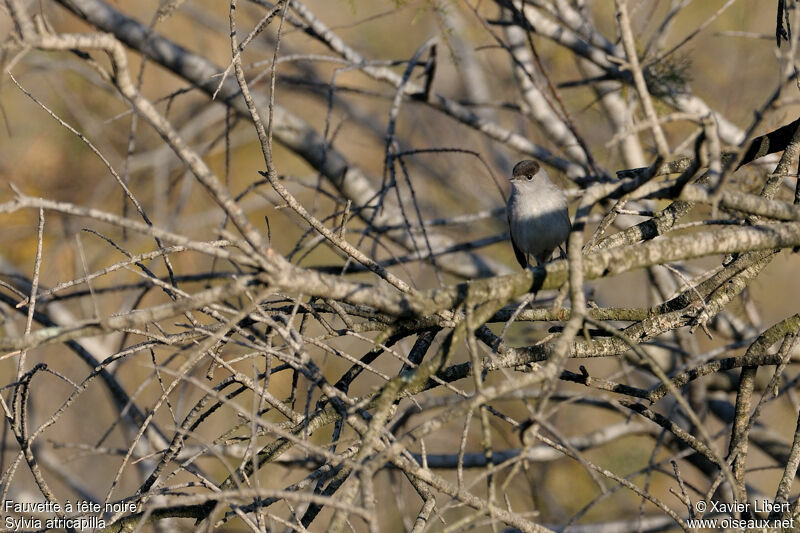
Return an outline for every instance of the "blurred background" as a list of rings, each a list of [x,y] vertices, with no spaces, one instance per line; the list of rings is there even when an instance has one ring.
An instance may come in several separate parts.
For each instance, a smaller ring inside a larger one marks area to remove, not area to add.
[[[567,28],[556,2],[534,2],[531,39],[537,56],[534,84],[559,112],[565,111],[591,154],[594,166],[581,161],[536,119],[509,54],[508,14],[500,2],[429,0],[306,0],[303,6],[370,65],[403,76],[410,58],[421,51],[408,83],[431,88],[426,96],[396,100],[397,87],[368,74],[308,33],[308,20],[283,23],[274,93],[275,102],[302,120],[351,165],[361,170],[389,210],[403,213],[407,224],[427,222],[448,245],[481,244],[465,252],[486,262],[475,272],[429,261],[403,261],[389,270],[419,289],[432,289],[470,279],[519,271],[507,238],[504,208],[510,170],[518,160],[541,155],[444,112],[448,104],[547,150],[550,175],[576,198],[582,176],[614,176],[617,170],[652,164],[656,153],[649,129],[639,130],[627,152],[619,128],[644,120],[633,88],[576,59],[575,51],[543,35],[549,25]],[[220,208],[151,127],[77,53],[31,51],[18,58],[10,43],[3,52],[4,72],[0,85],[0,204],[14,199],[12,185],[25,194],[140,219],[100,157],[12,82],[6,70],[43,105],[89,140],[123,179],[155,225],[200,241],[219,239],[231,227]],[[775,47],[775,3],[752,0],[700,2],[654,1],[628,3],[636,45],[652,86],[699,98],[730,126],[722,148],[735,148],[759,115],[752,136],[769,132],[798,118],[800,91],[791,84],[769,108],[764,110],[786,67],[788,43]],[[299,266],[339,272],[345,261],[300,219],[257,173],[267,168],[252,124],[163,67],[128,50],[130,69],[142,92],[202,156],[277,252]],[[132,461],[117,472],[132,441],[101,383],[93,381],[39,438],[48,479],[61,499],[120,499],[137,491],[152,464]],[[605,495],[580,463],[563,456],[498,472],[499,502],[546,525],[604,523],[653,513],[654,507],[629,491],[616,489]],[[106,237],[130,255],[153,251],[152,238],[50,210],[45,215],[39,283],[44,290],[101,270],[126,258]],[[747,345],[731,346],[798,311],[800,256],[787,250],[776,258],[714,324],[712,340],[699,330],[693,334],[694,356],[742,354]],[[358,210],[307,158],[277,140],[272,159],[281,180],[307,210],[335,230],[346,215],[346,238],[375,260],[387,262],[415,251],[384,237],[389,228],[371,227],[352,213]],[[158,2],[117,0],[108,5],[223,69],[230,64],[229,4],[217,1]],[[77,322],[168,302],[165,292],[144,286],[140,270],[126,267],[43,297],[41,305]],[[669,465],[646,469],[674,453],[657,445],[658,431],[643,430],[583,451],[584,456],[680,508]],[[30,401],[31,428],[49,419],[91,370],[58,343],[28,352],[28,367],[42,361],[58,376],[43,376]],[[154,406],[185,354],[171,346],[158,346],[121,359],[109,369],[145,412]],[[0,279],[25,292],[23,279],[32,277],[37,247],[37,210],[0,214]],[[376,477],[381,531],[409,531],[420,506],[419,496],[400,473],[387,469]],[[551,430],[564,439],[593,433],[623,420],[618,413],[588,408],[578,400],[585,386],[561,384],[558,393],[573,398],[550,413]],[[660,302],[648,272],[640,271],[586,283],[590,301],[602,307],[648,307]],[[267,98],[278,24],[274,22],[249,44],[241,57],[252,92]],[[329,348],[307,347],[323,373],[332,383],[353,364],[330,350],[361,356],[377,335],[367,331],[362,339],[351,336],[324,340]],[[234,270],[199,253],[171,254],[171,268],[192,291],[204,288]],[[451,454],[463,440],[466,452],[483,453],[481,424],[456,420],[424,439],[427,454]],[[236,426],[246,420],[233,409],[220,409],[197,430],[192,445],[248,445]],[[187,379],[154,414],[154,421],[170,433],[205,391]],[[769,404],[762,419],[777,442],[791,444],[798,403],[792,392]],[[614,2],[569,2],[612,47],[620,47]],[[56,1],[26,3],[52,33],[89,32],[91,27]],[[748,484],[769,496],[783,469],[773,458],[754,447],[748,461]],[[287,372],[271,379],[269,391],[277,398],[292,398],[298,413],[321,397],[302,376],[298,386]],[[260,469],[259,484],[282,488],[308,475],[299,455]],[[679,119],[662,124],[674,159],[691,154],[698,123]],[[139,332],[120,333],[84,338],[100,361],[141,341]],[[430,530],[456,529],[473,511],[442,495]],[[507,343],[521,347],[545,338],[555,322],[519,322],[507,330]],[[11,500],[40,499],[30,472],[22,466],[2,479]],[[240,41],[252,30],[271,3],[240,0],[236,13]],[[444,469],[438,474],[486,498],[485,471]],[[774,163],[749,166],[736,173],[730,186],[757,192]],[[491,427],[496,451],[521,447],[519,429],[493,417]],[[629,371],[615,358],[568,362],[569,371],[587,365],[593,376],[616,376]],[[239,459],[208,454],[196,461],[215,482],[223,480]],[[26,315],[0,303],[0,336],[15,337],[24,333]],[[247,348],[228,345],[222,355],[244,373],[254,373]],[[687,262],[680,270],[690,279],[721,263],[716,257]],[[689,111],[665,94],[652,94],[658,115]],[[493,404],[514,420],[526,419],[526,402],[510,400]],[[384,380],[365,374],[350,387],[350,396],[366,395]],[[599,94],[612,91],[628,115],[611,120]],[[18,448],[6,424],[2,472],[17,460]],[[16,380],[17,357],[0,358],[0,385]],[[192,376],[212,386],[222,378],[202,362]],[[395,376],[401,362],[383,357],[372,365],[376,371]],[[727,436],[724,425],[710,419],[708,430],[725,449]],[[673,351],[666,339],[647,348],[667,362]],[[6,13],[0,19],[0,32],[12,43],[13,22]],[[435,390],[419,396],[422,403],[452,396],[450,391]],[[163,259],[145,261],[157,276],[169,275]],[[181,332],[185,321],[178,317],[160,324],[168,332]],[[791,202],[795,180],[789,177],[777,197]],[[310,529],[323,532],[332,513],[325,509]],[[387,142],[394,154],[407,152],[391,170],[387,164]],[[235,518],[218,527],[221,532],[248,528]],[[509,380],[510,370],[488,374],[487,384]],[[330,426],[311,437],[318,445],[330,442]],[[323,336],[325,329],[310,320],[304,335]],[[430,60],[429,39],[436,42],[435,68],[424,73]],[[704,477],[681,462],[687,483]],[[191,520],[175,520],[168,527],[192,530]],[[630,226],[646,218],[620,215],[619,223]],[[707,219],[711,212],[698,208],[687,221]],[[414,341],[405,338],[395,348],[407,355]],[[249,411],[253,398],[246,394],[234,400]],[[489,531],[492,527],[479,520],[464,526]],[[188,482],[193,476],[181,471],[171,483]],[[668,202],[643,203],[643,209],[659,210]],[[348,277],[376,282],[374,276],[358,272]],[[425,421],[428,411],[408,422],[413,426]],[[604,213],[596,210],[588,236]],[[707,394],[734,397],[712,386]],[[465,348],[457,363],[470,360]],[[541,294],[542,306],[555,295]],[[490,326],[500,335],[503,323]],[[470,378],[457,386],[472,388]]]

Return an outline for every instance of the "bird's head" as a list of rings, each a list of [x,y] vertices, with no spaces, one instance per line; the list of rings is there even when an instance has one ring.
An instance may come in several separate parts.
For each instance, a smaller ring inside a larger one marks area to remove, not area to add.
[[[523,160],[516,164],[512,171],[511,183],[517,185],[522,185],[528,183],[534,183],[541,180],[540,178],[549,179],[546,172],[537,161],[531,160]]]

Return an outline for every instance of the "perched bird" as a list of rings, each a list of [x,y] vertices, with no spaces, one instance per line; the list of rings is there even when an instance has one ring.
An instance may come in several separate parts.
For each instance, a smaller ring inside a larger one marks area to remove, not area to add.
[[[532,255],[538,264],[542,264],[550,258],[556,248],[566,241],[571,227],[568,211],[568,204],[566,196],[562,190],[551,181],[546,171],[538,162],[531,160],[523,160],[516,164],[512,172],[511,185],[511,194],[506,207],[512,244],[517,260],[524,269],[529,265],[528,256]]]

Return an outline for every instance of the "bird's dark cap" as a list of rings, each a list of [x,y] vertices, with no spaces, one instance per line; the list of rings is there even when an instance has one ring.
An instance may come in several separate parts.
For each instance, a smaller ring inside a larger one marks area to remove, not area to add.
[[[526,176],[531,174],[531,176],[536,175],[539,171],[540,167],[539,163],[533,160],[524,160],[517,163],[514,167],[512,173],[513,178]]]

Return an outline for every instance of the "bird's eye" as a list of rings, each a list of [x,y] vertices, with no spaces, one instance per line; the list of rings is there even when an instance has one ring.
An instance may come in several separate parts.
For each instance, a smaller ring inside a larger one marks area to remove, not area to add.
[[[529,174],[527,176],[526,174],[526,178],[529,182],[530,181],[533,179],[533,175]]]

